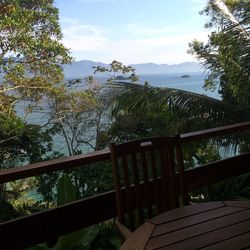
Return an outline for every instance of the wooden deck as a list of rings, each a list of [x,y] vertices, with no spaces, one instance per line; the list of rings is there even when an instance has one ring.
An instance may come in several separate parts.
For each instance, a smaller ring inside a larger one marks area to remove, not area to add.
[[[231,250],[244,249],[250,246],[250,202],[228,201],[226,202],[214,202],[198,204],[171,210],[151,219],[136,230],[129,239],[125,242],[121,248],[121,250],[145,250],[162,249],[171,250],[218,249],[224,249]]]
[[[114,190],[102,194],[63,205],[59,207],[2,223],[0,225],[1,245],[9,245],[9,249],[20,249],[49,240],[85,227],[114,218],[117,214],[115,206],[116,203]],[[246,154],[214,162],[195,168],[183,172],[186,191],[191,191],[215,182],[250,172],[250,151]],[[33,164],[23,167],[17,167],[0,171],[0,184],[7,182],[25,178],[55,171],[78,167],[86,168],[91,163],[96,163],[104,161],[110,161],[110,154],[108,149],[101,151],[54,160]],[[246,130],[250,130],[250,121],[244,123],[236,124],[212,129],[194,132],[180,135],[180,143],[185,144],[200,139],[242,131]],[[177,172],[174,178],[179,179]],[[176,190],[180,190],[179,185]]]

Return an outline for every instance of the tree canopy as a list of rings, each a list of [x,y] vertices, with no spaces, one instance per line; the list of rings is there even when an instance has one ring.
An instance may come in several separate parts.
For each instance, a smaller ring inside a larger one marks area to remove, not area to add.
[[[53,0],[4,0],[0,2],[0,99],[0,115],[7,115],[13,113],[15,104],[20,100],[28,100],[36,104],[43,99],[62,92],[63,87],[62,83],[64,78],[61,65],[70,62],[71,58],[69,54],[69,50],[65,48],[61,42],[62,35],[58,19],[58,9],[53,6]]]
[[[205,44],[196,40],[189,44],[189,52],[197,57],[208,70],[208,74],[204,86],[207,88],[213,88],[217,85],[219,85],[219,90],[224,101],[240,106],[245,109],[249,109],[250,105],[250,0],[237,0],[233,1],[229,0],[210,0],[201,14],[208,16],[210,19],[205,25],[206,29],[213,29],[206,44]]]
[[[0,144],[1,145],[0,156],[2,160],[1,168],[18,165],[22,162],[32,162],[44,159],[45,155],[52,150],[52,139],[48,131],[42,130],[40,126],[28,124],[24,117],[20,117],[16,112],[16,106],[20,107],[25,101],[24,110],[25,113],[32,112],[34,107],[42,102],[52,100],[59,100],[68,95],[64,82],[64,77],[62,65],[72,61],[69,51],[61,42],[62,36],[59,20],[58,9],[54,7],[54,0],[2,0],[0,3],[0,107],[0,119],[1,123]]]
[[[109,67],[100,66],[94,67],[94,74],[98,72],[102,73],[106,73],[108,76],[107,83],[112,84],[110,83],[114,83],[124,78],[127,79],[128,79],[132,82],[134,82],[138,81],[138,76],[135,75],[135,69],[131,66],[127,66],[125,65],[121,62],[114,60],[109,65]]]
[[[172,116],[177,125],[181,120],[185,128],[181,132],[218,126],[246,120],[249,120],[250,96],[250,29],[250,20],[249,18],[250,4],[249,0],[210,0],[201,14],[207,15],[210,19],[205,25],[206,28],[213,29],[206,44],[195,40],[189,44],[189,52],[197,57],[208,71],[204,86],[206,89],[213,89],[218,86],[223,100],[218,100],[194,93],[175,89],[165,88],[157,88],[149,86],[134,86],[136,85],[125,86],[128,91],[117,100],[114,111],[115,114],[121,112],[133,113],[140,109],[145,111],[153,106],[158,107],[158,112],[163,112],[167,109],[173,110],[167,114]]]

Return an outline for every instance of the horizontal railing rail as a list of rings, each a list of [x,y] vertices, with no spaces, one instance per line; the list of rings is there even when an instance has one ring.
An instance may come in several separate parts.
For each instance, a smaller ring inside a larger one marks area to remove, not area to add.
[[[218,127],[209,129],[202,130],[186,133],[180,135],[180,138],[182,143],[186,143],[196,141],[198,140],[216,136],[232,133],[250,129],[250,121],[246,122],[240,123],[235,124]]]
[[[79,166],[83,167],[88,164],[95,163],[106,160],[110,159],[109,149],[106,149],[98,151],[68,157],[41,162],[27,165],[22,167],[17,167],[6,169],[0,171],[0,184],[25,178],[35,176],[60,170],[65,170],[70,168]]]
[[[187,191],[192,191],[198,188],[202,187],[236,176],[250,172],[250,152],[244,154],[225,159],[217,161],[194,168],[188,170],[184,172],[184,176],[185,184]]]
[[[38,243],[52,240],[58,236],[116,217],[115,195],[114,191],[110,191],[61,206],[31,215],[8,221],[0,224],[0,233],[1,245],[7,247],[4,249],[20,249],[31,246]],[[245,154],[214,162],[191,169],[184,172],[184,179],[187,190],[190,191],[227,178],[250,172],[250,152]],[[68,169],[74,167],[84,167],[92,163],[97,163],[101,161],[110,160],[109,148],[100,151],[53,160],[32,164],[22,167],[13,168],[0,171],[0,184],[3,183],[29,177],[60,170]],[[222,127],[199,131],[180,135],[181,143],[186,143],[205,138],[236,132],[250,129],[250,122],[246,122]]]
[[[31,164],[21,167],[17,167],[6,169],[0,171],[0,184],[3,183],[16,180],[38,175],[55,171],[67,169],[74,167],[87,165],[88,164],[106,160],[110,160],[110,156],[109,149],[105,149],[103,150],[97,151],[68,157]],[[236,132],[244,130],[250,130],[250,120],[249,122],[239,123],[220,127],[203,130],[182,134],[180,135],[181,143],[185,143],[215,136]]]
[[[40,243],[54,241],[60,236],[110,219],[114,218],[116,215],[115,191],[110,191],[88,198],[63,205],[56,208],[53,208],[46,211],[36,213],[31,215],[8,221],[9,222],[0,223],[0,249],[9,250],[14,250],[16,249],[21,250]]]
[[[94,224],[109,220],[117,216],[115,196],[115,191],[110,191],[88,198],[73,202],[45,211],[28,216],[2,223],[0,223],[0,237],[2,246],[6,246],[5,250],[12,249],[23,249],[42,242],[55,240],[59,236],[87,227]],[[205,166],[187,170],[185,173],[185,183],[189,192],[196,189],[221,180],[249,172],[250,168],[248,163],[250,160],[250,153],[246,154],[204,165]],[[176,181],[178,178],[178,174],[176,174]]]

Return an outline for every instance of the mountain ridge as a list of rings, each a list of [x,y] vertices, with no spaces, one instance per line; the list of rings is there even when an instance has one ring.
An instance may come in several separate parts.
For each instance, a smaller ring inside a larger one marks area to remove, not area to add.
[[[176,73],[180,74],[204,71],[201,67],[199,63],[193,62],[185,62],[177,64],[158,64],[150,62],[146,62],[148,63],[130,64],[129,65],[136,69],[136,74],[138,75],[161,74],[167,74]],[[64,73],[66,78],[83,77],[94,74],[94,70],[93,67],[101,66],[108,67],[109,67],[109,64],[87,60],[79,60],[81,61],[76,61],[74,62],[70,65],[64,65],[63,67]]]

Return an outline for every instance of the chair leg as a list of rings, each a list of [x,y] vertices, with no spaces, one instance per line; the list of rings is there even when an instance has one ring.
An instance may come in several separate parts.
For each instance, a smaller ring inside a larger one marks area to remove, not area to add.
[[[124,241],[129,238],[132,234],[132,232],[123,224],[116,219],[115,221],[115,225],[117,229],[122,237]]]

